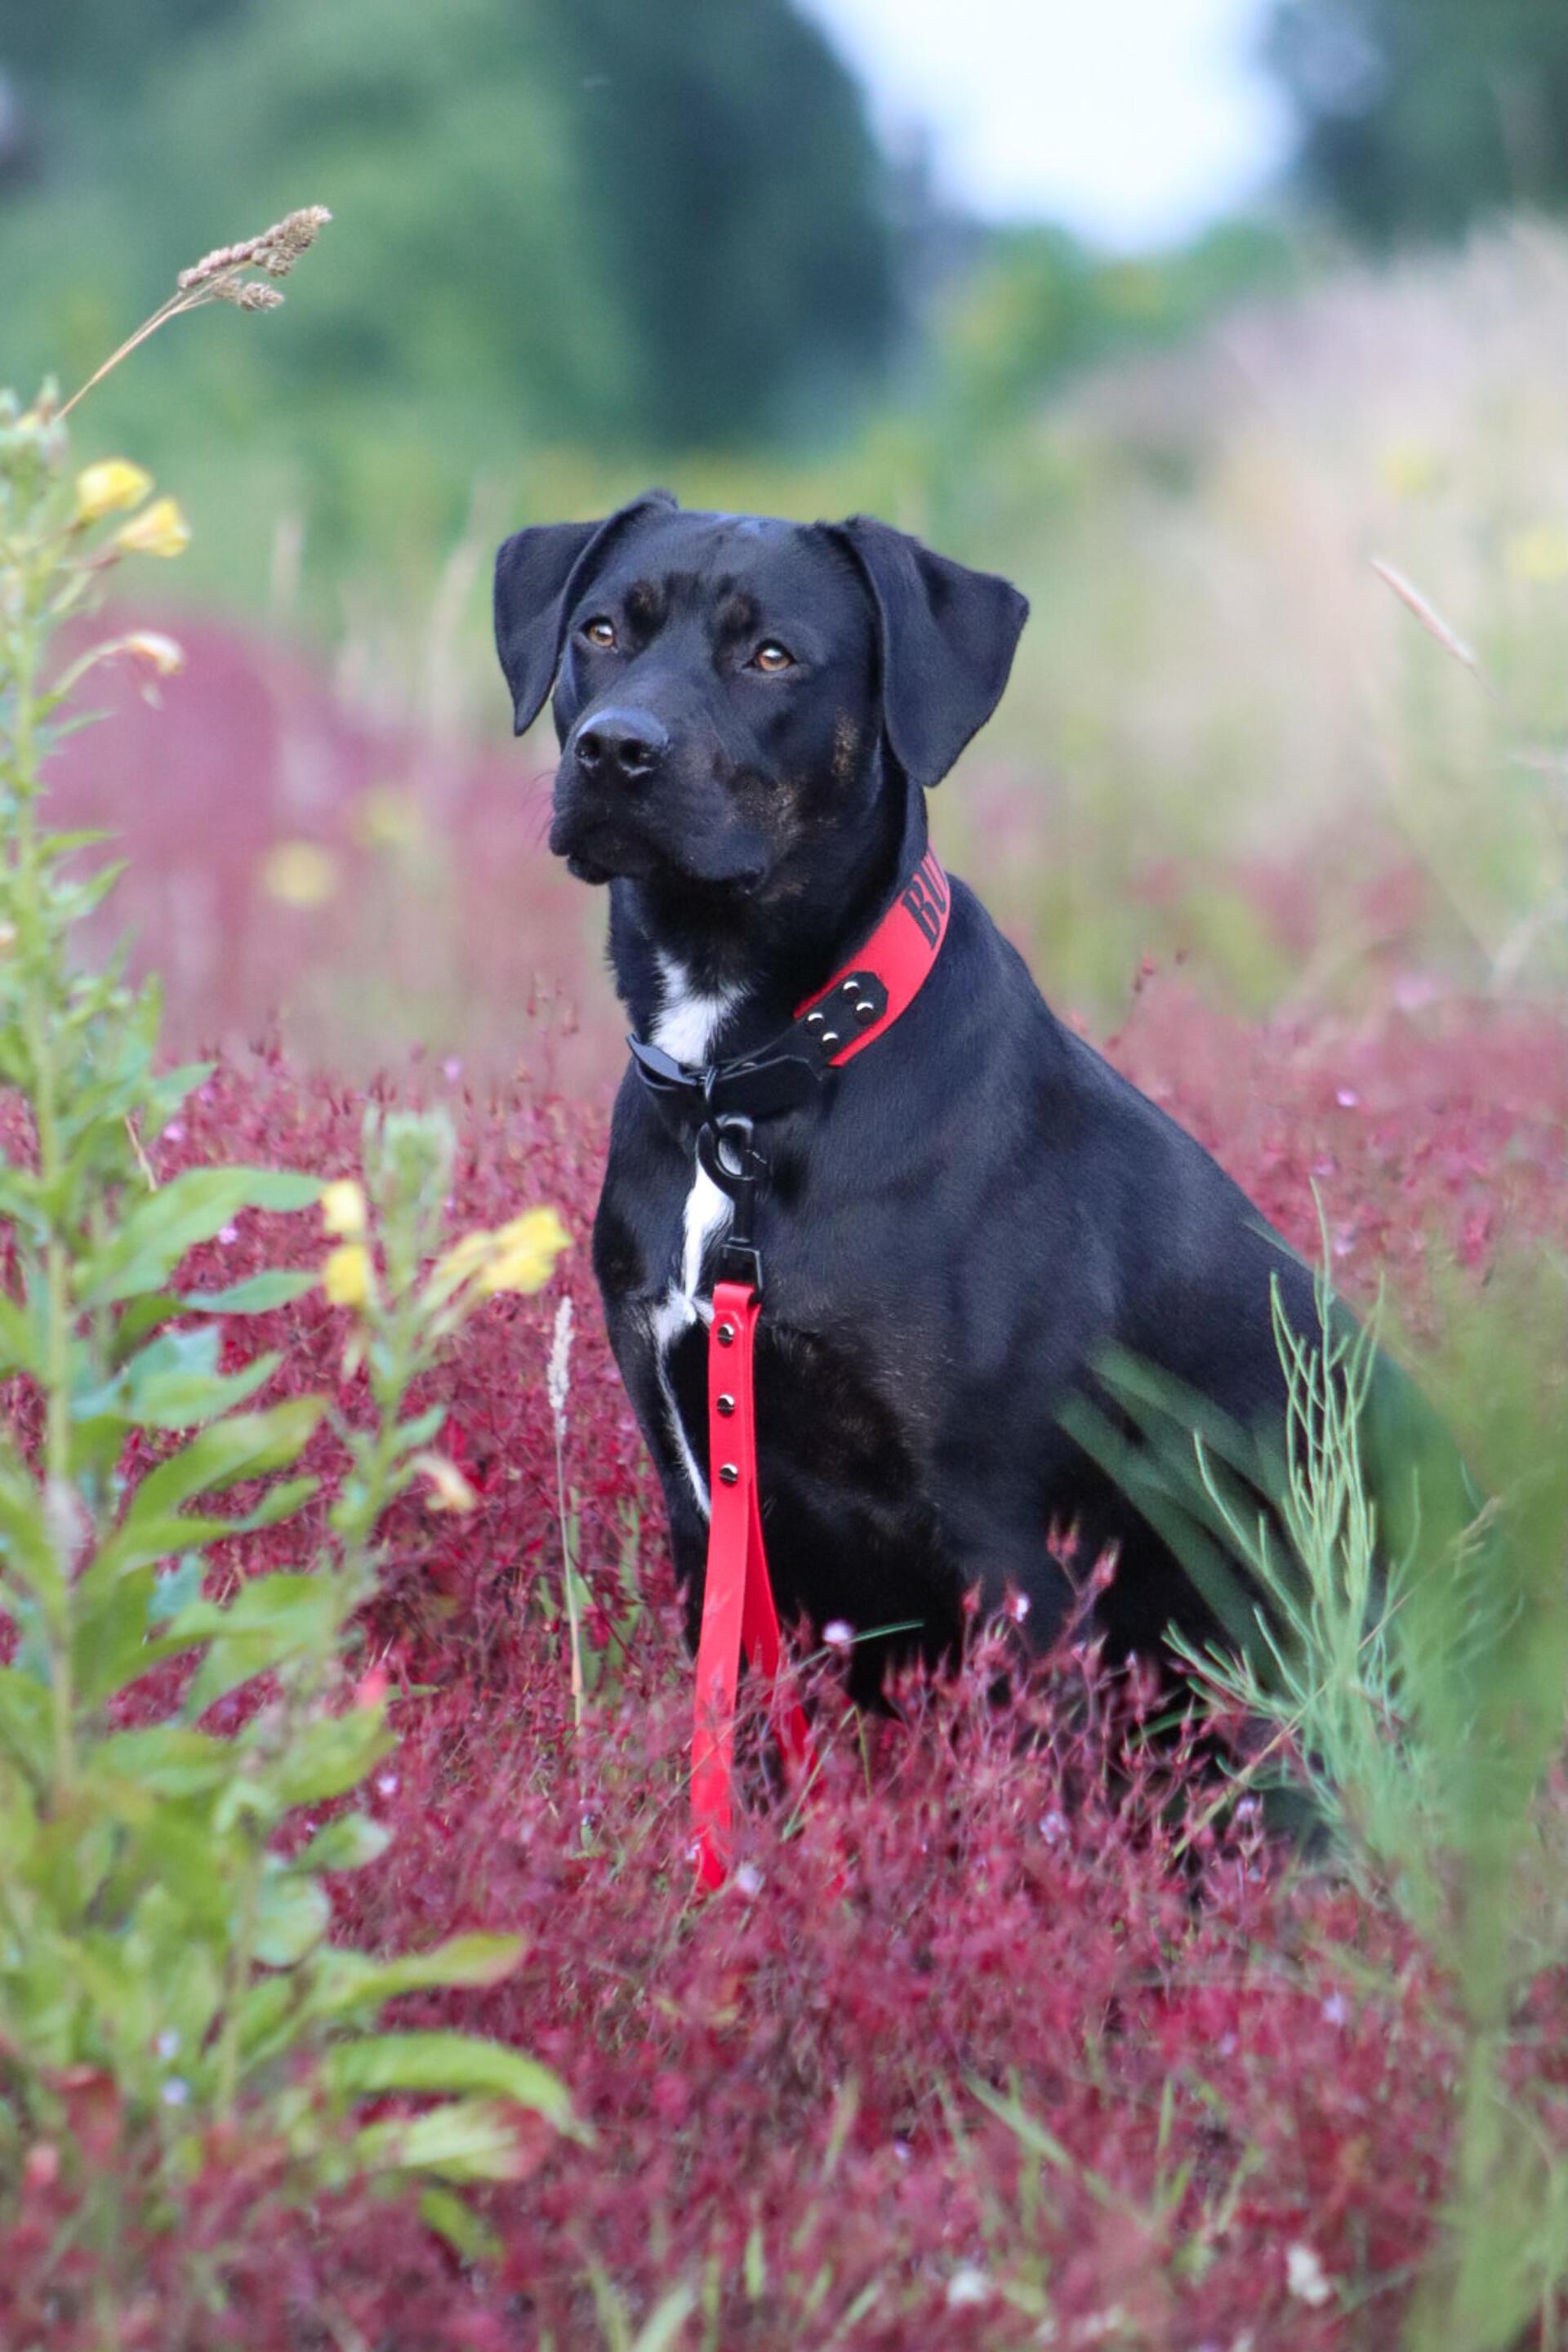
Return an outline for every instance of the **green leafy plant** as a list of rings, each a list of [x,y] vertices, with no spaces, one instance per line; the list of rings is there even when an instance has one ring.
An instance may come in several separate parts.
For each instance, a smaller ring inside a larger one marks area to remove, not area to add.
[[[114,637],[51,669],[55,633],[127,553],[177,554],[188,535],[180,510],[124,459],[70,474],[65,425],[47,390],[30,409],[0,396],[0,1070],[20,1112],[21,1147],[0,1169],[6,1246],[0,1297],[0,2199],[41,2146],[79,2194],[72,2231],[110,2266],[128,2219],[171,2227],[213,2129],[243,2121],[286,2197],[363,2179],[425,2184],[436,2224],[465,2237],[450,2185],[514,2172],[519,2107],[574,2130],[566,2089],[520,2052],[457,2032],[384,2030],[382,2011],[404,1992],[494,1983],[517,1964],[517,1938],[461,1934],[427,1951],[376,1958],[328,1942],[331,1876],[373,1862],[386,1838],[367,1813],[340,1811],[302,1837],[299,1813],[346,1800],[394,1746],[384,1676],[351,1670],[356,1617],[377,1580],[377,1528],[390,1501],[421,1476],[450,1507],[470,1501],[458,1473],[430,1448],[440,1413],[405,1409],[410,1387],[485,1297],[540,1286],[566,1235],[548,1209],[463,1240],[433,1264],[451,1173],[453,1135],[440,1115],[370,1118],[364,1188],[261,1167],[199,1167],[158,1183],[144,1150],[206,1070],[159,1068],[159,991],[79,957],[79,927],[113,886],[115,866],[80,866],[97,837],[46,829],[43,768],[82,679],[110,658],[170,671],[180,649],[152,632]],[[352,1310],[348,1369],[366,1366],[371,1412],[361,1424],[310,1394],[263,1401],[280,1362],[273,1353],[223,1370],[224,1322],[281,1305],[319,1278],[278,1268],[216,1293],[181,1285],[186,1254],[251,1212],[298,1213],[321,1204],[335,1244],[322,1273],[329,1297]],[[297,1519],[319,1488],[305,1450],[331,1428],[348,1459],[321,1539],[300,1532],[300,1566],[216,1589],[205,1548]],[[273,233],[199,264],[205,288],[279,249]],[[229,1737],[205,1727],[209,1709],[234,1697],[245,1720]],[[384,2102],[405,2094],[439,2104],[388,2113]]]
[[[1510,2347],[1533,2320],[1550,2331],[1562,2280],[1568,2168],[1545,2110],[1551,2096],[1529,2063],[1523,2006],[1531,1983],[1558,1959],[1564,1826],[1561,1769],[1568,1681],[1568,1462],[1561,1446],[1563,1270],[1547,1259],[1495,1274],[1486,1299],[1454,1291],[1443,1301],[1447,1351],[1423,1367],[1473,1440],[1492,1498],[1485,1500],[1434,1412],[1378,1351],[1376,1318],[1359,1329],[1339,1312],[1327,1273],[1319,1276],[1316,1333],[1295,1332],[1276,1296],[1274,1328],[1289,1397],[1284,1458],[1270,1475],[1256,1446],[1131,1366],[1115,1371],[1115,1389],[1149,1447],[1145,1492],[1163,1485],[1170,1529],[1185,1523],[1200,1575],[1222,1548],[1252,1593],[1248,1637],[1236,1645],[1174,1643],[1194,1682],[1226,1720],[1247,1719],[1264,1743],[1244,1779],[1268,1768],[1309,1794],[1339,1863],[1369,1899],[1400,1912],[1436,1964],[1453,2000],[1458,2098],[1445,2236],[1425,2273],[1406,2339],[1421,2352]]]

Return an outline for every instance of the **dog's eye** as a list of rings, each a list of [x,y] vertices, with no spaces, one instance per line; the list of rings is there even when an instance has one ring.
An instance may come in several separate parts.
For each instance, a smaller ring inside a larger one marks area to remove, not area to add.
[[[613,648],[616,643],[616,635],[614,625],[606,616],[595,616],[583,625],[582,634],[588,642],[599,648]]]
[[[770,640],[760,646],[752,656],[749,666],[766,673],[776,673],[795,666],[794,656],[779,641]]]

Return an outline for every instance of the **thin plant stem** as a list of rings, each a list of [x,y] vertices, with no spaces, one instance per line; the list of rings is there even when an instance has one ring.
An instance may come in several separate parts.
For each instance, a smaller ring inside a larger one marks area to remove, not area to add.
[[[563,1587],[568,1624],[571,1682],[574,1727],[579,1733],[582,1729],[584,1698],[580,1595],[566,1504],[563,1433],[559,1417],[556,1423],[554,1442],[558,1515],[561,1529],[563,1569]]]

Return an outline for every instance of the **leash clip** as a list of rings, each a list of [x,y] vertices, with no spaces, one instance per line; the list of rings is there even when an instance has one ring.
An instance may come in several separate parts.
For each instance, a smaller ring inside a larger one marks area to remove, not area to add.
[[[753,1122],[748,1116],[733,1113],[713,1114],[710,1098],[710,1116],[698,1131],[697,1159],[704,1172],[732,1204],[731,1225],[720,1255],[721,1279],[748,1283],[760,1299],[763,1286],[762,1256],[754,1237],[753,1223],[758,1186],[768,1172],[768,1162],[753,1149]]]

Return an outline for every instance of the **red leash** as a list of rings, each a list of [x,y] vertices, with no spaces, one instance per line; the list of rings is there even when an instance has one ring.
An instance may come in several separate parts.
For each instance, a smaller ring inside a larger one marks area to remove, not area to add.
[[[695,1858],[700,1886],[714,1889],[727,1874],[732,1822],[735,1712],[742,1644],[752,1670],[769,1685],[773,1727],[789,1770],[810,1772],[816,1763],[809,1726],[798,1702],[780,1693],[781,1638],[763,1536],[757,1467],[753,1370],[755,1332],[762,1307],[761,1262],[748,1232],[744,1240],[756,1279],[721,1278],[714,1286],[709,1354],[710,1532],[696,1677],[690,1786]],[[927,851],[858,956],[799,1007],[795,1016],[833,1066],[845,1065],[884,1032],[910,1004],[934,964],[947,929],[950,887],[933,852]]]

